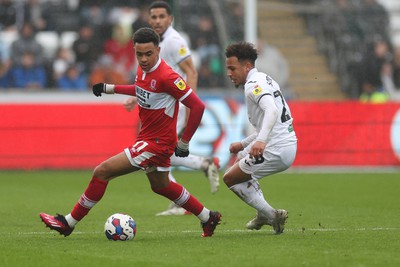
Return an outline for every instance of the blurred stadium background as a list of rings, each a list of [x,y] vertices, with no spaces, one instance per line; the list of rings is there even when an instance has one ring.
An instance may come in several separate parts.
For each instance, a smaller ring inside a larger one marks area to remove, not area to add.
[[[228,153],[228,143],[239,140],[251,131],[243,104],[241,91],[234,88],[225,75],[224,62],[224,47],[234,41],[247,40],[256,44],[259,50],[258,68],[278,81],[292,109],[294,124],[299,140],[299,149],[294,168],[382,168],[398,171],[400,164],[400,0],[212,0],[169,0],[174,9],[175,27],[185,35],[193,50],[193,55],[199,74],[199,94],[208,106],[202,124],[191,144],[191,152],[207,156],[214,154],[219,157],[224,168],[234,159]],[[105,81],[105,75],[94,76],[95,71],[111,66],[116,70],[121,69],[120,63],[111,60],[105,47],[109,40],[123,41],[123,37],[116,37],[118,30],[129,36],[136,29],[146,24],[146,7],[150,1],[130,0],[113,1],[79,0],[62,1],[58,0],[0,0],[0,132],[0,169],[81,169],[92,168],[102,160],[120,151],[131,143],[137,132],[138,123],[134,115],[125,111],[122,106],[123,96],[105,96],[100,99],[93,97],[90,92],[91,84]],[[34,38],[44,50],[37,63],[45,70],[45,80],[38,86],[20,85],[15,82],[29,76],[12,76],[13,70],[18,64],[17,56],[13,50],[13,43],[21,39],[21,30],[27,21],[35,27]],[[78,75],[83,77],[83,85],[73,87],[59,81],[73,67]],[[85,54],[80,55],[77,41],[82,39],[82,29],[92,28],[89,40],[82,41],[88,48]],[[121,71],[121,80],[132,81],[134,73]],[[61,50],[66,50],[67,56],[59,56]]]

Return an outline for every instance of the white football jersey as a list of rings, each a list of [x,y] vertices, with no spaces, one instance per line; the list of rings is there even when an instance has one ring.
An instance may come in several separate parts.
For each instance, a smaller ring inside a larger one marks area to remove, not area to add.
[[[290,109],[281,92],[278,83],[269,76],[260,72],[254,67],[248,74],[246,82],[244,86],[245,94],[245,98],[249,120],[259,134],[262,127],[262,123],[264,118],[264,111],[258,103],[262,97],[272,97],[278,110],[278,117],[266,140],[267,147],[270,147],[274,145],[280,146],[289,144],[296,143],[297,139],[292,124],[293,120]]]
[[[170,26],[163,35],[160,44],[160,57],[165,60],[170,67],[181,76],[185,80],[187,79],[186,75],[179,66],[180,63],[191,55],[191,52],[185,39],[171,26]]]

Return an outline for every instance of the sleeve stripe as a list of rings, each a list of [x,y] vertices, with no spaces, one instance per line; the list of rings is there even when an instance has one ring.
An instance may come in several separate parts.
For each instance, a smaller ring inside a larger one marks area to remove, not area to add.
[[[192,91],[192,89],[189,89],[191,90],[187,90],[189,91],[183,96],[179,99],[179,102],[182,102]]]
[[[177,63],[178,65],[182,62],[186,60],[187,58],[191,57],[191,54],[188,55],[180,59]]]
[[[266,94],[261,95],[258,100],[257,103],[258,104],[263,96],[268,95],[273,96],[269,93],[264,93]]]

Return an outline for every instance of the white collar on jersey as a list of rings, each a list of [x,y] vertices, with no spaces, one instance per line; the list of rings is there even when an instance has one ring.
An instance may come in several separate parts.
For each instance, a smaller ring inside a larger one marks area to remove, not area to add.
[[[158,68],[158,67],[161,63],[161,58],[159,57],[157,62],[150,70],[146,72],[147,71],[142,71],[145,73],[149,73],[153,71]]]
[[[161,39],[161,41],[165,40],[166,37],[173,32],[173,28],[171,24],[167,29],[162,35],[160,39]]]
[[[246,78],[246,83],[254,73],[258,72],[257,68],[254,67],[254,68],[249,71]]]

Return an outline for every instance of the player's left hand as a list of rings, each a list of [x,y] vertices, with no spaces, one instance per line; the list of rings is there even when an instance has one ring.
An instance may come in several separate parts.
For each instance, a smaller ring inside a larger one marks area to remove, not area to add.
[[[94,85],[93,84],[92,91],[93,89],[93,94],[98,97],[102,95],[102,93],[105,93],[106,88],[106,84],[104,83],[98,83]]]
[[[186,143],[180,139],[179,140],[176,146],[175,151],[175,155],[178,157],[187,157],[189,154],[189,143]]]

